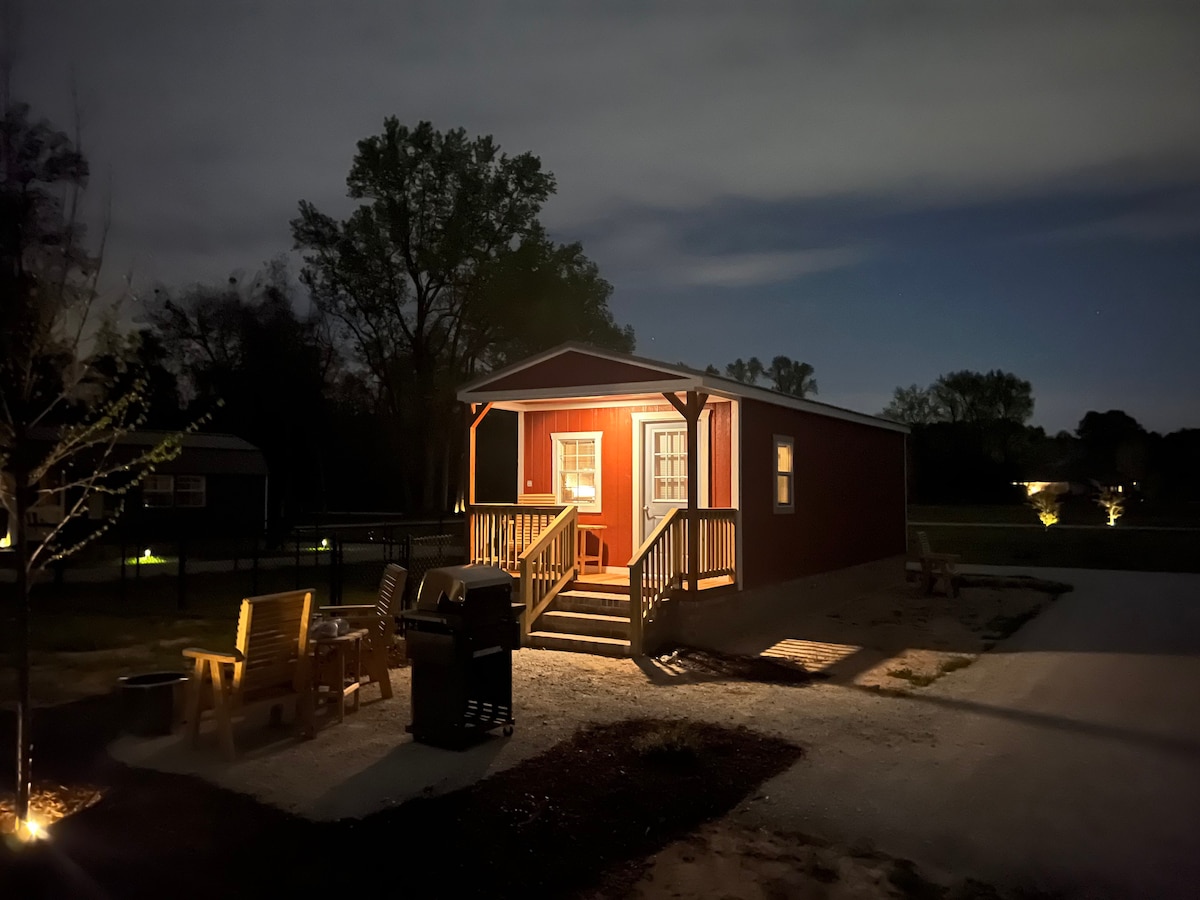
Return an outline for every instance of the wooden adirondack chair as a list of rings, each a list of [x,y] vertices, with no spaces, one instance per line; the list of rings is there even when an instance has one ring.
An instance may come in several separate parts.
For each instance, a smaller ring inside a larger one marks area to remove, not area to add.
[[[946,596],[958,597],[959,575],[957,568],[960,556],[956,554],[932,553],[927,535],[924,531],[917,531],[920,550],[920,561],[923,591],[931,594],[939,578],[944,581]]]
[[[388,669],[388,653],[393,636],[396,630],[396,617],[399,613],[407,576],[407,570],[397,564],[390,564],[385,567],[379,586],[378,597],[376,604],[325,606],[320,608],[320,613],[347,618],[352,629],[367,628],[368,634],[364,641],[363,656],[365,673],[369,682],[380,684],[381,699],[390,699],[393,695]]]
[[[219,742],[226,756],[231,759],[236,757],[232,722],[236,712],[252,703],[296,697],[299,701],[309,688],[308,637],[314,589],[299,590],[243,599],[240,611],[236,647],[232,652],[219,652],[196,648],[183,649],[183,656],[195,662],[189,686],[186,714],[188,734],[194,747],[198,742],[202,714],[211,709],[215,718]]]

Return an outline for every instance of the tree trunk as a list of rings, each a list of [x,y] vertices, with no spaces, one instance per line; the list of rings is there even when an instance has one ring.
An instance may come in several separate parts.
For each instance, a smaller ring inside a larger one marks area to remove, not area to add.
[[[16,583],[17,605],[17,674],[18,702],[16,736],[16,813],[19,823],[28,820],[31,796],[32,742],[31,673],[30,641],[31,637],[29,551],[27,528],[28,498],[28,475],[24,470],[14,472],[16,483],[16,517],[15,544],[17,563]]]

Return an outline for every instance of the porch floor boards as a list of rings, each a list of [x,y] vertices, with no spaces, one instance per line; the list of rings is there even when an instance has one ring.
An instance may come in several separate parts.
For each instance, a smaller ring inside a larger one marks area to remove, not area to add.
[[[574,582],[574,587],[586,591],[590,586],[601,587],[623,587],[628,588],[630,583],[628,572],[620,573],[609,573],[591,573],[578,575]],[[729,576],[715,576],[699,579],[699,589],[703,591],[729,587],[735,584],[734,579]]]

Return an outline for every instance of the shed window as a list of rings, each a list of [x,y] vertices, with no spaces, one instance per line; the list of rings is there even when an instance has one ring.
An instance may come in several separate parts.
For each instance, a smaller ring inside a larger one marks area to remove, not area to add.
[[[198,508],[206,506],[206,476],[188,475],[180,475],[175,477],[175,503],[176,507]]]
[[[142,484],[142,496],[144,506],[150,508],[171,508],[174,504],[174,480],[172,475],[152,475],[146,477]]]
[[[794,496],[794,441],[792,437],[775,435],[774,440],[774,509],[775,513],[793,512],[795,507]]]
[[[553,433],[555,498],[558,503],[576,505],[581,512],[597,513],[601,511],[601,452],[602,434],[598,432]]]

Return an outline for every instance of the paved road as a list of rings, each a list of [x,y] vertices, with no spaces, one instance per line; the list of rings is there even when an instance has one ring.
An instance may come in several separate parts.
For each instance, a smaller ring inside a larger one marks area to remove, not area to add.
[[[814,744],[807,760],[765,786],[769,799],[746,804],[736,815],[747,824],[787,828],[830,838],[864,842],[927,866],[999,882],[1097,897],[1200,897],[1200,575],[1081,570],[1026,570],[991,568],[991,572],[1035,574],[1075,584],[1075,588],[1001,646],[970,667],[918,693],[917,699],[895,700],[895,715],[907,718],[909,737],[873,740],[854,728]]]

